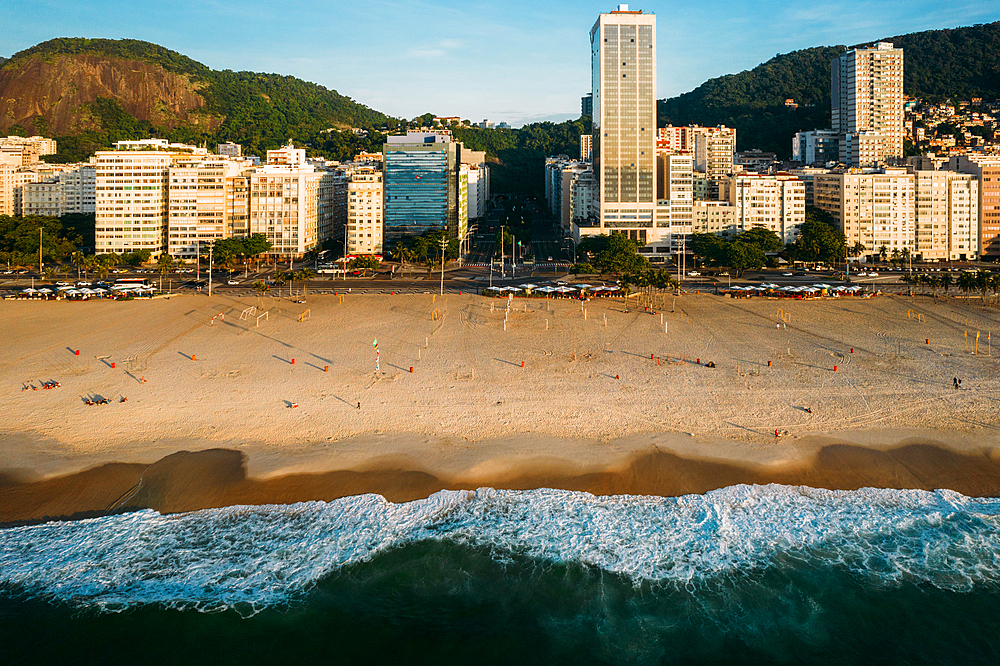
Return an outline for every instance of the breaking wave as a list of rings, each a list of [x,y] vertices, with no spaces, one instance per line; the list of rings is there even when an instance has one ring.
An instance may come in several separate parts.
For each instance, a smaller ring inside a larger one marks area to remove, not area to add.
[[[886,490],[830,491],[801,487],[740,485],[699,495],[670,498],[642,496],[596,497],[586,493],[557,490],[509,491],[443,491],[419,501],[393,505],[377,494],[291,505],[239,506],[174,515],[145,511],[93,519],[0,530],[0,596],[42,599],[103,612],[153,605],[182,610],[256,612],[300,600],[325,579],[396,549],[428,542],[475,549],[501,565],[513,561],[584,566],[616,575],[636,586],[695,591],[755,578],[777,569],[801,567],[837,570],[868,587],[931,586],[948,592],[997,591],[1000,575],[1000,499],[970,498],[950,491]]]

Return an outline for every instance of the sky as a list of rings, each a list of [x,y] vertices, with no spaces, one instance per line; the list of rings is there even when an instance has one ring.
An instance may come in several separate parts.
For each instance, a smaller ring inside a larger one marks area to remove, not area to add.
[[[150,41],[193,58],[211,68],[280,73],[318,83],[391,116],[410,118],[426,113],[519,125],[542,120],[560,121],[580,116],[580,97],[590,91],[589,32],[599,13],[614,10],[618,3],[583,0],[511,1],[491,3],[427,0],[346,2],[339,0],[129,0],[4,0],[0,5],[0,57],[9,55],[54,37],[127,38]],[[860,43],[911,32],[1000,21],[1000,3],[996,0],[769,0],[765,2],[702,0],[698,2],[632,2],[629,7],[657,14],[658,98],[671,97],[693,89],[709,78],[750,69],[778,54],[815,46]]]

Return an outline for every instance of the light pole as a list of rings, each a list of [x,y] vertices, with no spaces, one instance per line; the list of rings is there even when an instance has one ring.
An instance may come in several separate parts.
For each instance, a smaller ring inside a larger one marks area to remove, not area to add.
[[[212,280],[213,258],[213,251],[214,247],[210,244],[210,259],[209,263],[208,284],[208,294],[210,298],[212,295]]]
[[[43,227],[39,227],[39,276],[41,280],[43,270],[42,253],[42,241]]]
[[[440,241],[441,253],[441,274],[440,289],[440,293],[443,297],[444,262],[445,260],[445,251],[447,247],[448,243],[447,237],[443,235]]]

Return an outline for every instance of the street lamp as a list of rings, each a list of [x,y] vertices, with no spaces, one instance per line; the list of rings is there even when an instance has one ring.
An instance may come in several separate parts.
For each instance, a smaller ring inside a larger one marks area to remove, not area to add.
[[[448,238],[444,235],[440,238],[441,256],[441,272],[440,293],[443,297],[444,262],[445,260],[445,251],[447,247],[448,243]]]

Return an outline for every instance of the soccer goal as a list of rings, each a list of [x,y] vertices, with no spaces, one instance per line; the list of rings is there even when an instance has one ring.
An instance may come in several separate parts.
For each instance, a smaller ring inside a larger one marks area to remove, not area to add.
[[[257,310],[255,306],[251,306],[243,310],[240,317],[240,321],[246,320],[255,315]]]
[[[266,311],[256,317],[256,326],[259,327],[260,322],[261,318],[263,318],[267,321],[269,321],[269,317],[268,315],[269,311]]]
[[[307,309],[307,310],[301,313],[298,317],[298,322],[303,322],[309,320],[311,315],[311,309]]]

